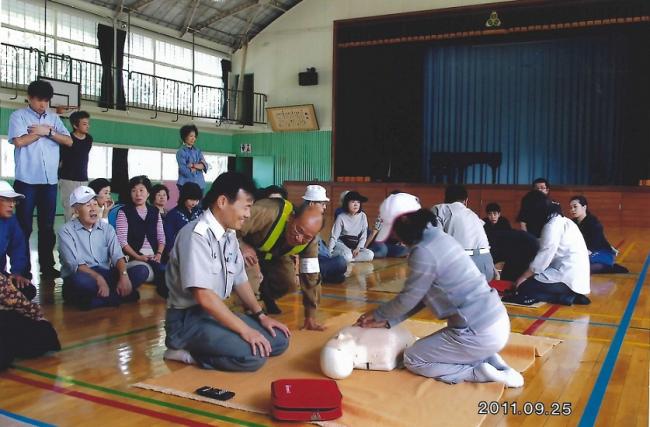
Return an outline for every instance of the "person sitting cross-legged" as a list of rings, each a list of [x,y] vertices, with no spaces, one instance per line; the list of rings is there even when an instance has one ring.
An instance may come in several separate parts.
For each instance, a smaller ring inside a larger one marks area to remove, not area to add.
[[[70,197],[70,205],[77,216],[64,225],[58,233],[60,257],[64,281],[63,288],[63,296],[66,302],[72,303],[84,309],[118,305],[122,302],[138,300],[139,296],[137,289],[145,280],[149,273],[146,266],[137,265],[127,269],[125,257],[120,247],[115,231],[112,226],[100,220],[94,190],[85,186],[80,186],[73,191]]]
[[[165,250],[166,243],[163,224],[159,209],[147,204],[147,200],[151,192],[151,182],[145,175],[130,178],[129,183],[130,201],[121,207],[117,215],[115,228],[118,239],[124,253],[128,258],[128,266],[137,265],[144,265],[150,273],[145,281],[155,283],[157,293],[165,299],[167,295],[167,289],[164,282],[166,265],[162,261],[162,257]]]

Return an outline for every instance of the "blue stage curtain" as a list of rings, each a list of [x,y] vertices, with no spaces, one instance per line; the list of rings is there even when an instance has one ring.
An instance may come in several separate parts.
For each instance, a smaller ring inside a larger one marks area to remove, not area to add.
[[[625,82],[629,64],[628,40],[621,34],[601,34],[516,43],[442,46],[432,48],[426,53],[424,69],[423,168],[425,181],[432,182],[431,152],[501,152],[503,157],[496,181],[502,184],[527,184],[537,177],[547,177],[552,184],[620,184],[622,172],[622,158]],[[469,167],[465,183],[492,183],[491,170],[487,165]]]

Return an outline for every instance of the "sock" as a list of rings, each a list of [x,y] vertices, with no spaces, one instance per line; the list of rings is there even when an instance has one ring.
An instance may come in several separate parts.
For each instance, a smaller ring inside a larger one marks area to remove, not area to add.
[[[495,354],[486,359],[484,362],[489,364],[496,368],[498,370],[505,370],[510,368],[501,356],[497,353],[495,353]]]
[[[506,379],[506,374],[502,371],[497,370],[495,367],[488,363],[483,362],[477,365],[474,369],[475,382],[498,382],[505,383]]]
[[[164,354],[163,358],[168,360],[172,360],[177,361],[188,364],[197,364],[193,358],[190,353],[186,350],[180,349],[167,349]]]
[[[518,388],[524,386],[524,378],[520,373],[515,370],[511,368],[507,368],[504,372],[506,377],[505,385],[510,388]]]
[[[474,370],[476,382],[498,382],[502,383],[507,387],[517,388],[523,386],[524,382],[523,376],[512,368],[508,368],[502,371],[496,369],[495,367],[488,363],[480,363]]]

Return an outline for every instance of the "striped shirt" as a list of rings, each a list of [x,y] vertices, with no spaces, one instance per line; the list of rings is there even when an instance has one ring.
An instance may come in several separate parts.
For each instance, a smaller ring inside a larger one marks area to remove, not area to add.
[[[120,210],[117,215],[116,224],[116,231],[119,243],[122,248],[129,244],[127,240],[129,227],[126,216],[123,210]],[[165,236],[162,218],[158,214],[157,227],[157,236],[159,245],[165,245]],[[144,220],[146,218],[147,210],[147,206],[137,207],[135,208],[139,216]],[[146,236],[145,236],[141,250],[153,250],[151,245]]]

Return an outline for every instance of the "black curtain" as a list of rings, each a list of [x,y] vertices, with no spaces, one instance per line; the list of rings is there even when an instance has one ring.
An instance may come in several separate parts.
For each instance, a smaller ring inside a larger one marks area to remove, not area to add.
[[[113,148],[112,153],[112,172],[111,189],[113,193],[118,193],[118,200],[123,203],[131,199],[128,188],[129,175],[128,172],[128,149],[122,148]]]
[[[221,116],[225,118],[228,117],[229,85],[229,74],[232,68],[232,64],[230,60],[222,59],[221,62],[222,78],[224,90],[224,99],[222,107]]]
[[[254,110],[254,74],[245,74],[244,77],[243,89],[242,98],[242,116],[240,119],[242,124],[247,125],[253,125],[254,117],[253,118]]]
[[[122,70],[123,66],[124,49],[126,38],[126,32],[121,30],[117,30],[117,58],[113,62],[114,44],[114,36],[113,27],[99,24],[97,30],[98,47],[103,71],[100,98],[98,105],[104,108],[116,108],[122,110],[126,110]],[[118,71],[117,78],[117,102],[115,103],[114,96],[113,73],[113,63]]]
[[[340,49],[337,59],[337,76],[335,106],[336,123],[335,156],[335,176],[371,176],[374,180],[412,182],[421,180],[422,113],[423,46],[410,44],[395,46],[381,46],[358,49]]]

